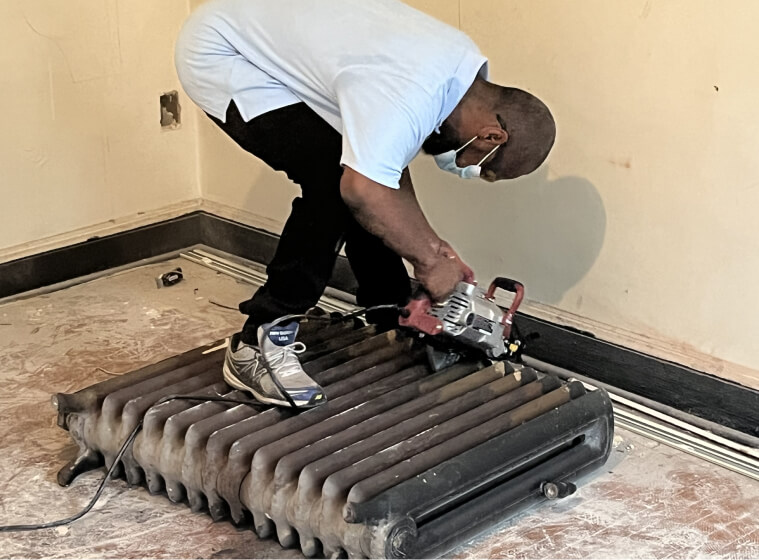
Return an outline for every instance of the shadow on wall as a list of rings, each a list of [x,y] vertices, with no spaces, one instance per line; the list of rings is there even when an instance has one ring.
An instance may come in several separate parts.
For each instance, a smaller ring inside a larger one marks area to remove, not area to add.
[[[507,276],[524,282],[530,299],[550,304],[558,304],[566,292],[578,283],[592,267],[602,248],[606,230],[606,213],[599,192],[587,179],[571,176],[548,179],[548,165],[528,176],[515,180],[489,184],[478,180],[466,181],[439,170],[431,157],[419,156],[412,165],[412,177],[422,205],[431,222],[440,235],[451,243],[474,269],[481,284],[497,276]],[[255,217],[255,226],[279,233],[289,214],[291,202],[301,191],[281,172],[274,172],[256,158],[241,149],[209,120],[207,126],[212,127],[215,140],[208,143],[203,164],[208,197],[242,209]]]
[[[528,298],[554,305],[587,274],[600,253],[606,232],[606,212],[598,190],[587,179],[571,176],[549,179],[547,165],[528,177],[492,184],[476,181],[463,181],[436,170],[434,163],[419,161],[416,165],[415,182],[423,206],[434,226],[461,254],[475,270],[481,283],[488,282],[495,276],[509,276],[526,284]]]

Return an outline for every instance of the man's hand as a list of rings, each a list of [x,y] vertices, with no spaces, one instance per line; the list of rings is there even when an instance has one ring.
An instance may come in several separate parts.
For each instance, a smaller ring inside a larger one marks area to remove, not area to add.
[[[415,267],[415,275],[435,302],[444,301],[452,292],[460,281],[474,283],[474,274],[471,268],[464,263],[456,252],[447,242],[440,240],[436,252],[438,257],[430,267],[420,266]]]
[[[455,288],[457,284],[463,280],[465,273],[461,266],[460,261],[442,255],[430,266],[417,266],[414,270],[416,278],[422,285],[428,293],[433,302],[438,302],[443,301],[448,298]]]
[[[468,283],[474,283],[475,277],[473,270],[465,263],[462,260],[455,250],[445,241],[441,240],[441,243],[439,252],[444,256],[450,259],[454,259],[460,266],[464,275],[463,280]]]

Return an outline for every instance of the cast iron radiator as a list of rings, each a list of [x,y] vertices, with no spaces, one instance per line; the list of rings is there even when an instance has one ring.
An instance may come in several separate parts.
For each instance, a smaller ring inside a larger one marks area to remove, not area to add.
[[[80,455],[58,473],[59,484],[68,485],[78,474],[113,462],[122,443],[144,415],[143,429],[122,459],[117,472],[132,485],[145,484],[151,493],[165,493],[172,502],[187,502],[194,512],[208,511],[215,520],[231,519],[236,525],[250,523],[261,538],[276,536],[284,547],[299,546],[306,556],[349,557],[427,557],[439,555],[515,512],[572,487],[571,481],[602,465],[611,450],[613,426],[612,406],[605,391],[587,392],[579,382],[566,383],[517,364],[464,361],[436,374],[429,370],[422,344],[398,331],[381,333],[353,323],[325,326],[305,322],[301,339],[309,346],[302,358],[306,370],[325,388],[329,403],[303,413],[214,402],[171,401],[153,406],[166,395],[218,395],[248,399],[222,382],[221,367],[225,349],[219,345],[204,347],[74,393],[55,395],[59,423],[80,447]]]

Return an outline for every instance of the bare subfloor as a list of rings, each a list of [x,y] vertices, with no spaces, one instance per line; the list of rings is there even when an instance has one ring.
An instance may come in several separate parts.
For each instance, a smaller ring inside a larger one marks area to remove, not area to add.
[[[233,306],[250,295],[251,288],[192,263],[181,260],[139,268],[62,291],[0,306],[0,442],[0,524],[41,522],[71,515],[88,502],[103,472],[85,474],[66,490],[55,484],[56,472],[77,453],[67,433],[56,426],[50,394],[74,391],[124,371],[129,371],[230,335],[241,326],[240,314],[209,302]],[[613,455],[607,467],[566,501],[540,507],[498,527],[453,553],[463,558],[649,558],[759,558],[759,483],[618,429]],[[67,528],[0,536],[0,557],[118,558],[298,558],[297,551],[284,551],[273,541],[259,541],[251,531],[238,530],[227,523],[213,524],[210,518],[117,481],[112,483],[93,512]],[[172,288],[156,289],[154,277],[179,265],[186,271],[186,281]]]

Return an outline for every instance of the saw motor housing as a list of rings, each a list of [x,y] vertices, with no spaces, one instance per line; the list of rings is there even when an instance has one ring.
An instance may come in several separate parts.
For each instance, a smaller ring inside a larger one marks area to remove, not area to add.
[[[460,282],[446,301],[433,304],[427,296],[412,301],[405,309],[399,325],[413,328],[423,333],[443,339],[450,339],[459,345],[480,350],[489,358],[496,359],[507,357],[513,354],[519,346],[519,341],[510,341],[513,318],[523,298],[525,288],[521,283],[505,278],[496,278],[487,291],[477,285],[464,282]],[[515,293],[515,298],[510,308],[504,312],[494,301],[495,290],[499,288]]]

